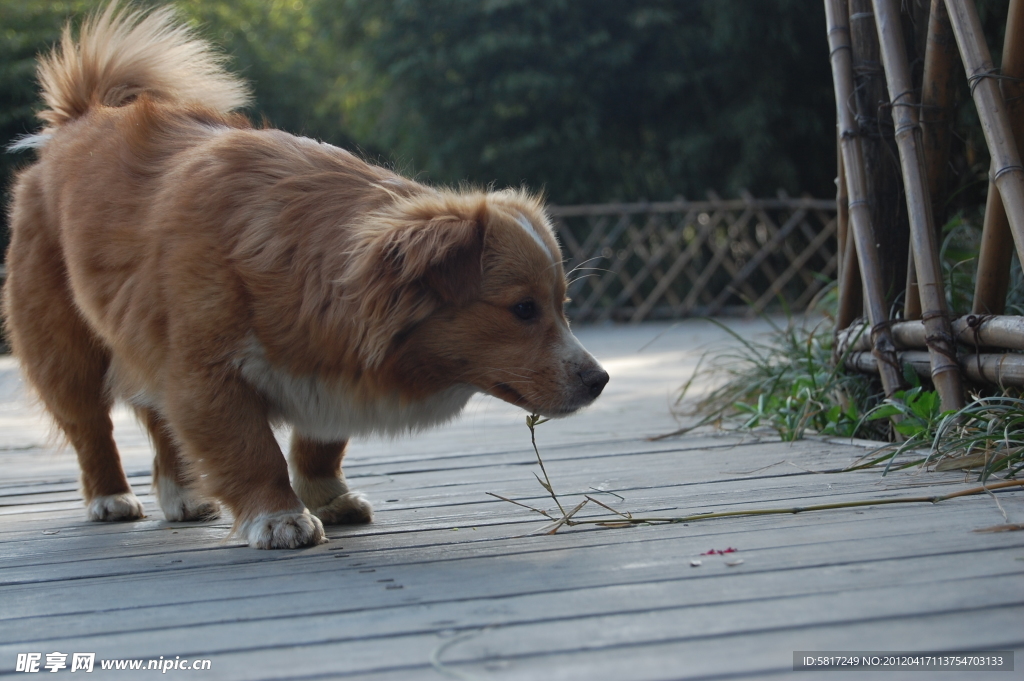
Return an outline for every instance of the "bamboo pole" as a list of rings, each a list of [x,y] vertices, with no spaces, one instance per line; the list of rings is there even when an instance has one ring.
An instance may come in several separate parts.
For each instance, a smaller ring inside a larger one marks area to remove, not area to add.
[[[848,228],[848,198],[844,166],[842,156],[841,139],[837,125],[836,134],[836,148],[837,170],[836,185],[837,189],[836,200],[838,275],[841,282],[844,271],[844,255],[847,242]]]
[[[992,160],[992,178],[999,191],[1019,258],[1024,264],[1024,167],[1014,139],[1007,109],[999,89],[989,51],[984,41],[981,25],[974,2],[969,0],[946,0],[946,6],[972,91],[973,96]]]
[[[837,161],[838,171],[837,194],[837,209],[838,245],[837,260],[839,264],[839,298],[835,328],[837,332],[850,326],[854,320],[863,315],[863,294],[862,285],[854,241],[850,236],[849,222],[847,181],[841,146],[841,139],[837,134]]]
[[[924,64],[922,81],[921,116],[922,145],[925,159],[925,169],[937,235],[941,238],[940,226],[945,220],[945,202],[943,198],[947,184],[953,108],[955,93],[954,74],[959,61],[955,40],[943,0],[931,0],[925,35]],[[919,319],[921,315],[920,298],[917,289],[917,279],[912,250],[909,256],[906,301],[903,319]]]
[[[929,191],[932,198],[933,215],[940,225],[945,219],[944,199],[947,183],[953,113],[956,91],[955,75],[959,62],[955,40],[944,0],[932,0],[929,16],[922,83],[922,114],[921,118],[922,140],[925,157]]]
[[[885,393],[889,397],[903,386],[902,373],[895,354],[895,349],[888,327],[888,318],[869,208],[857,126],[850,106],[854,97],[849,24],[844,0],[825,0],[828,36],[842,152],[849,197],[849,217],[860,266],[872,331],[873,350],[879,361],[880,375]]]
[[[912,251],[918,279],[923,321],[928,333],[928,347],[931,360],[931,377],[940,396],[943,410],[958,410],[964,406],[963,393],[946,303],[930,196],[924,171],[925,161],[921,144],[917,109],[900,19],[900,10],[897,0],[873,0],[882,59],[892,104],[896,140],[899,152],[910,226]]]
[[[895,303],[905,284],[909,244],[909,229],[902,195],[896,144],[891,135],[892,123],[888,96],[881,58],[872,0],[847,0],[854,93],[853,104],[855,108],[861,159],[865,181],[865,197],[870,208],[883,294],[888,309]]]
[[[972,309],[977,314],[1003,314],[1009,284],[1012,242],[1010,227],[999,190],[995,183],[990,179],[978,265],[975,294]],[[1001,67],[1001,74],[1010,78],[1024,79],[1024,0],[1011,0],[1007,17]],[[1024,90],[1019,80],[1000,79],[1000,87],[1009,115],[1018,155],[1024,158],[1024,113],[1022,105]],[[994,162],[991,172],[993,177],[996,171]]]
[[[1024,316],[1010,316],[986,317],[971,314],[958,318],[952,324],[953,334],[957,342],[969,348],[992,348],[1008,350],[1024,350]],[[927,334],[923,323],[919,320],[894,323],[891,328],[894,342],[898,350],[913,349],[925,349]],[[864,326],[858,325],[845,330],[839,337],[840,351],[844,353],[849,342],[853,342],[852,351],[870,351],[870,342],[864,335]]]
[[[978,383],[987,383],[1002,386],[1024,386],[1024,356],[1017,354],[964,354],[959,359],[961,369],[968,378]],[[927,353],[923,351],[907,350],[898,353],[899,361],[909,365],[920,375],[926,377],[930,371],[930,361]],[[877,373],[878,364],[874,355],[866,352],[848,354],[846,365],[852,369],[866,373]]]

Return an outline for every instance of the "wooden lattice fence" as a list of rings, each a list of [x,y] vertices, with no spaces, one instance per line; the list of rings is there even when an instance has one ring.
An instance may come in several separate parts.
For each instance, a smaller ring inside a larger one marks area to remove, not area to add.
[[[792,309],[802,309],[836,272],[836,201],[787,197],[760,200],[746,194],[740,199],[725,200],[713,195],[705,201],[559,206],[550,208],[567,260],[570,284],[567,314],[572,320],[589,322],[679,318],[693,315],[758,314],[782,300]]]

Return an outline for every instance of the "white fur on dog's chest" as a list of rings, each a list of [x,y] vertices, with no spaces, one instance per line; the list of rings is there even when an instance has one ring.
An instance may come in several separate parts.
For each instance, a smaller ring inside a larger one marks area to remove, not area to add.
[[[296,376],[270,364],[260,343],[253,341],[239,360],[242,376],[269,400],[273,408],[273,416],[291,424],[300,435],[322,441],[337,441],[356,435],[398,435],[420,430],[447,422],[459,414],[476,390],[467,384],[448,388],[423,401],[403,400],[397,395],[369,400],[358,399],[351,389],[340,383],[328,383],[316,376]]]

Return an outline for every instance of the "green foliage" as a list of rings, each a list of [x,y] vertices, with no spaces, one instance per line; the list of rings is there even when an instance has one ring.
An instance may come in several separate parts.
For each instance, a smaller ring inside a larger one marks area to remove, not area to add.
[[[808,432],[845,437],[860,436],[884,441],[894,434],[897,442],[886,444],[864,456],[852,469],[884,465],[883,475],[891,469],[933,464],[938,470],[977,470],[982,481],[997,473],[1008,479],[1024,472],[1024,399],[1010,389],[997,396],[976,396],[960,411],[942,411],[938,393],[927,388],[910,365],[904,365],[904,378],[911,387],[883,400],[874,377],[844,372],[844,356],[833,364],[831,329],[825,323],[809,330],[791,323],[784,327],[775,326],[765,341],[753,341],[730,331],[739,346],[710,356],[681,391],[680,402],[698,374],[721,380],[721,384],[697,404],[696,413],[705,414],[701,424],[730,421],[740,428],[771,427],[784,442],[800,439]]]
[[[231,55],[230,67],[249,81],[253,88],[254,104],[249,112],[256,120],[264,116],[271,124],[298,133],[314,136],[337,144],[352,145],[343,129],[339,104],[330,95],[347,76],[352,55],[333,42],[334,26],[321,23],[312,6],[299,0],[181,0],[175,3],[184,18],[198,28],[200,33]],[[5,145],[17,137],[39,129],[35,113],[41,105],[35,78],[36,56],[52,47],[68,19],[77,25],[87,13],[106,4],[100,0],[70,0],[62,2],[37,2],[33,0],[0,0],[0,144]],[[16,169],[32,161],[32,152],[13,154],[0,153],[0,188],[5,198]],[[142,7],[163,4],[148,0],[133,3]],[[0,225],[6,243],[6,210]]]
[[[347,146],[353,143],[343,128],[340,105],[332,93],[345,87],[350,73],[351,52],[335,42],[333,24],[322,21],[321,15],[328,6],[335,9],[335,4],[323,1],[285,0],[176,0],[175,5],[199,30],[201,34],[232,57],[231,68],[245,78],[252,86],[254,98],[250,113],[256,118],[265,118],[272,126]]]
[[[997,473],[1003,473],[1003,477],[1012,478],[1024,471],[1024,401],[1015,395],[976,396],[962,410],[940,412],[938,395],[933,392],[923,391],[917,386],[903,394],[898,393],[883,406],[871,412],[869,418],[903,418],[895,426],[906,438],[901,442],[884,446],[864,457],[863,461],[851,468],[864,468],[886,463],[883,474],[894,466],[898,469],[918,465],[934,465],[935,470],[977,470],[982,481]]]
[[[808,431],[837,436],[880,436],[885,433],[878,425],[867,421],[862,416],[878,401],[877,388],[867,377],[846,372],[841,361],[833,365],[833,337],[830,325],[824,323],[809,329],[791,322],[784,327],[774,325],[771,333],[763,342],[744,338],[723,326],[738,342],[737,347],[715,354],[700,372],[720,381],[720,385],[697,403],[696,412],[706,414],[704,422],[739,418],[738,425],[743,428],[770,427],[786,442],[801,439]]]
[[[554,202],[656,199],[702,195],[707,188],[773,193],[780,186],[792,193],[830,194],[834,167],[834,116],[822,8],[794,0],[758,4],[733,0],[637,0],[626,4],[616,0],[235,0],[179,0],[175,4],[198,29],[232,57],[232,67],[252,83],[256,100],[250,114],[288,130],[363,149],[364,154],[391,159],[434,182],[542,186]],[[0,0],[0,143],[35,130],[38,99],[33,75],[35,54],[50,47],[68,16],[79,16],[101,4],[98,0],[55,2]],[[13,167],[31,161],[31,152],[0,159],[0,180],[6,190]]]
[[[755,406],[740,401],[733,405],[739,414],[749,416],[743,424],[742,428],[755,428],[763,424],[775,430],[783,441],[794,441],[802,439],[809,427],[820,434],[853,437],[860,421],[857,405],[851,403],[845,410],[839,405],[830,405],[830,398],[813,384],[801,381],[791,387],[792,393],[784,395],[760,395]]]
[[[971,313],[972,309],[984,215],[983,205],[960,210],[942,226],[942,239],[940,249],[940,259],[947,304],[953,318]],[[1006,314],[1024,314],[1024,279],[1019,262],[1014,251],[1010,266],[1010,283],[1006,299]]]
[[[176,0],[184,15],[232,58],[232,67],[252,83],[255,99],[251,114],[281,128],[361,150],[367,156],[388,159],[433,182],[542,186],[555,203],[699,197],[710,187],[729,194],[742,187],[766,195],[781,187],[793,194],[831,195],[834,172],[834,109],[821,2],[725,0],[372,0]],[[0,144],[37,129],[34,57],[52,44],[65,20],[101,5],[100,0],[0,0]],[[971,117],[969,95],[964,96],[953,163],[958,173],[953,209],[977,204],[988,165],[976,119]],[[979,7],[993,53],[998,54],[1007,0],[980,0]],[[31,152],[0,156],[0,183],[6,191],[13,169],[30,161]]]
[[[905,391],[896,391],[891,398],[886,398],[883,404],[871,411],[865,418],[870,422],[885,419],[893,419],[893,426],[896,431],[907,438],[915,438],[920,441],[929,440],[934,434],[940,422],[948,413],[940,411],[940,400],[937,392],[924,390],[920,385]]]
[[[34,132],[39,127],[34,115],[40,103],[35,80],[36,56],[48,48],[59,38],[61,27],[69,18],[86,12],[98,4],[92,0],[69,0],[62,2],[44,2],[0,0],[0,147],[21,136]],[[0,248],[6,251],[6,194],[14,171],[31,161],[31,154],[7,154],[0,148],[0,189],[4,198],[0,237]]]
[[[771,3],[707,0],[697,2],[593,0],[587,2],[511,0],[347,0],[343,43],[357,45],[369,68],[382,78],[376,89],[346,103],[346,118],[357,138],[387,150],[439,181],[543,185],[556,203],[701,195],[708,187],[773,192],[777,189],[832,193],[834,117],[822,8],[817,4],[783,0]]]
[[[972,307],[978,255],[980,244],[982,213],[977,210],[966,210],[958,213],[943,226],[940,253],[947,303],[954,317],[969,313]]]
[[[936,467],[941,470],[962,469],[979,470],[979,479],[984,480],[995,474],[1003,473],[1004,477],[1011,478],[1024,472],[1024,399],[1010,395],[978,397],[960,411],[944,419],[938,426],[928,460],[936,462]]]

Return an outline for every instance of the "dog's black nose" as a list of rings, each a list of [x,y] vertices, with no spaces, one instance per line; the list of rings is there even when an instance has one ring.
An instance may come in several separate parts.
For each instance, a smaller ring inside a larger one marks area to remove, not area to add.
[[[582,383],[589,389],[590,395],[594,398],[598,397],[609,380],[609,376],[607,372],[599,368],[584,371],[579,373]]]

